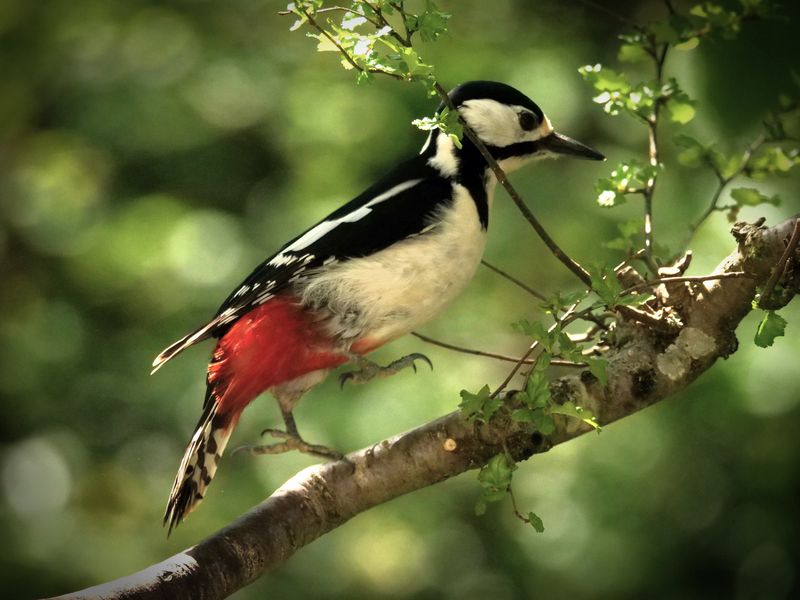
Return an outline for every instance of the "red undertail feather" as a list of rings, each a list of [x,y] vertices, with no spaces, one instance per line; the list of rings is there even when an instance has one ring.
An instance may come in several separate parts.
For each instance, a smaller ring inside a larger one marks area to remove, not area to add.
[[[330,369],[347,362],[348,357],[339,351],[332,340],[320,332],[313,320],[291,297],[275,297],[239,319],[219,341],[208,369],[208,387],[205,408],[194,435],[186,450],[171,492],[164,519],[165,524],[169,523],[170,531],[200,503],[216,471],[220,458],[243,409],[262,392],[314,371]]]

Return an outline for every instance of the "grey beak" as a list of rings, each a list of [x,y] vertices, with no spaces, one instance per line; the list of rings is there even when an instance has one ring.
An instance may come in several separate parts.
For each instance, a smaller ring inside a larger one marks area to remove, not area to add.
[[[540,139],[539,143],[543,148],[553,153],[566,155],[593,160],[606,160],[605,156],[591,148],[569,137],[556,132]]]

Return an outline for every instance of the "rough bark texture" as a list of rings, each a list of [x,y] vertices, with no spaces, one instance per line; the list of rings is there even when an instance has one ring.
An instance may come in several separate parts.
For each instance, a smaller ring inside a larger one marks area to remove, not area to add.
[[[503,442],[518,461],[586,433],[588,428],[575,419],[557,418],[557,430],[547,437],[530,429],[529,425],[510,421],[506,411],[486,425],[466,424],[456,411],[413,430],[348,455],[348,460],[310,467],[298,473],[273,494],[229,526],[190,548],[136,574],[60,598],[157,599],[213,599],[226,597],[276,567],[302,547],[365,510],[396,497],[478,467],[503,450]],[[554,400],[591,408],[601,424],[608,424],[681,391],[718,359],[729,356],[738,348],[734,329],[750,309],[757,287],[764,284],[784,251],[797,217],[769,229],[738,223],[733,231],[739,246],[714,272],[744,271],[753,278],[729,278],[698,283],[674,283],[656,290],[661,308],[682,324],[676,333],[655,332],[639,322],[619,321],[611,348],[607,354],[609,383],[604,387],[587,371],[558,379],[551,384]],[[800,257],[795,256],[788,264],[782,296],[785,304],[798,290]]]

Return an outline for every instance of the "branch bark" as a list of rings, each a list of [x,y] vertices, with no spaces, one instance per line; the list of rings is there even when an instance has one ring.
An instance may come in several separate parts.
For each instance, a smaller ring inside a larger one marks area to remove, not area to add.
[[[546,437],[530,428],[530,424],[513,422],[504,409],[488,424],[467,424],[456,411],[413,430],[348,455],[348,460],[309,467],[291,478],[272,495],[230,525],[188,549],[128,577],[64,596],[70,599],[220,599],[228,596],[281,564],[302,547],[373,506],[478,467],[507,447],[515,460],[522,460],[591,431],[585,424],[556,415],[556,431]],[[725,277],[716,280],[671,282],[658,296],[662,306],[679,314],[683,325],[678,334],[667,337],[639,322],[621,320],[617,322],[616,345],[607,352],[609,384],[603,387],[587,370],[552,381],[553,399],[590,408],[604,426],[681,391],[720,358],[736,351],[735,327],[751,309],[757,287],[765,284],[785,251],[798,217],[771,228],[739,223],[732,229],[739,246],[718,267],[714,273],[746,272],[753,278]],[[800,258],[793,255],[784,273],[785,281],[799,282]]]

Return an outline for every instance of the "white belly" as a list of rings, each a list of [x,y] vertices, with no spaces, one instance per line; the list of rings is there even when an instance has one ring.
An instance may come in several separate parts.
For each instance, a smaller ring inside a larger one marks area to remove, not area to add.
[[[472,278],[480,262],[485,246],[485,232],[481,227],[475,203],[465,188],[456,184],[453,204],[443,211],[437,224],[427,233],[397,243],[371,256],[332,265],[307,284],[302,293],[303,303],[309,306],[325,306],[327,332],[345,341],[368,338],[384,342],[406,334],[436,316],[461,293]]]

